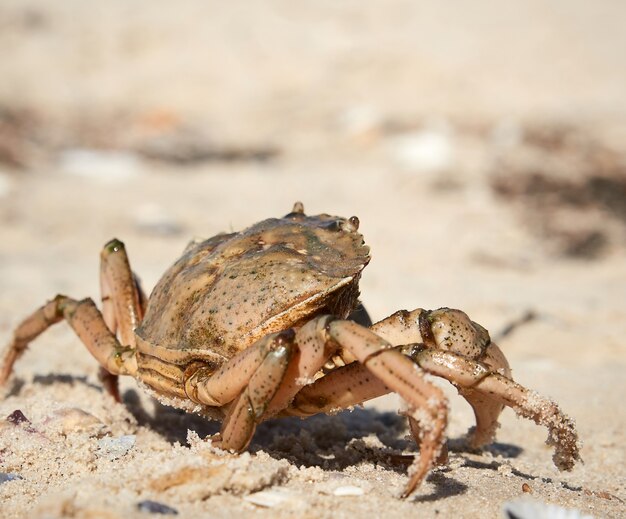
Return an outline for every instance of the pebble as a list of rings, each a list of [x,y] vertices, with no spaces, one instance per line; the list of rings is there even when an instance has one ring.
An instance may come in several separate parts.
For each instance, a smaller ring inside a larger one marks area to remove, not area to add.
[[[514,501],[506,502],[503,507],[503,515],[505,519],[593,519],[591,515],[586,515],[575,509],[566,509],[555,505],[543,503],[538,501],[527,498],[523,498]]]
[[[137,508],[139,511],[153,514],[172,515],[178,515],[178,511],[170,506],[160,503],[156,501],[149,500],[145,500],[137,503]]]
[[[24,479],[19,474],[13,473],[8,473],[0,472],[0,484],[2,484],[11,481]]]
[[[6,420],[11,423],[15,425],[18,425],[22,423],[30,423],[30,422],[26,416],[25,416],[21,410],[17,409],[7,416]]]
[[[118,437],[105,437],[99,440],[98,443],[99,448],[97,454],[100,457],[108,459],[112,461],[121,457],[128,453],[135,444],[136,439],[136,435],[125,435]]]

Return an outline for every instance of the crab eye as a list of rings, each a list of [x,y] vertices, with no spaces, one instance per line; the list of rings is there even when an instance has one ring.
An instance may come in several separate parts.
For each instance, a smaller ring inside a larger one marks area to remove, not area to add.
[[[348,220],[345,225],[345,229],[350,232],[354,232],[358,230],[360,222],[359,221],[358,217],[354,216],[353,216],[348,219]]]

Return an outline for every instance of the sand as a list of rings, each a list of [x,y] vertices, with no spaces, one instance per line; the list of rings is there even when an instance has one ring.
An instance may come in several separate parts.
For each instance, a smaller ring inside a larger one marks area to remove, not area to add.
[[[556,2],[547,7],[520,2],[504,8],[481,3],[472,8],[436,2],[297,6],[279,2],[227,6],[190,2],[186,7],[113,1],[94,8],[70,0],[55,4],[7,1],[0,8],[0,48],[9,56],[0,63],[0,345],[7,344],[18,321],[56,293],[99,299],[99,250],[113,235],[125,241],[133,267],[149,291],[191,238],[240,229],[267,217],[284,215],[300,199],[308,212],[358,216],[373,259],[361,278],[362,300],[375,320],[401,309],[459,307],[488,329],[509,358],[516,381],[554,399],[577,422],[584,461],[566,474],[553,467],[545,430],[505,409],[496,442],[480,453],[466,451],[462,440],[473,419],[471,410],[448,382],[438,381],[449,399],[449,463],[434,470],[412,498],[400,499],[413,446],[396,396],[391,394],[339,415],[276,420],[260,425],[248,452],[235,457],[215,450],[203,439],[219,430],[219,424],[157,404],[131,379],[122,380],[122,405],[103,392],[94,360],[64,323],[41,336],[20,360],[0,402],[0,473],[13,475],[0,480],[0,517],[141,517],[176,510],[181,517],[407,517],[501,517],[504,503],[521,500],[569,508],[594,517],[623,517],[626,511],[625,430],[626,302],[626,73],[621,63],[626,48],[621,1],[598,6]]]

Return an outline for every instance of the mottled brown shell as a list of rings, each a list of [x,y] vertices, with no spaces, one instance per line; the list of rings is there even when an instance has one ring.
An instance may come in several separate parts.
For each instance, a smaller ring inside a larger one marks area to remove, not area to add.
[[[239,233],[222,234],[188,247],[183,256],[167,271],[150,296],[145,318],[136,332],[147,343],[175,350],[184,350],[189,359],[205,357],[207,350],[229,358],[247,347],[263,335],[298,325],[321,313],[330,313],[344,318],[357,306],[358,282],[361,272],[369,260],[369,248],[364,244],[362,235],[357,232],[358,222],[356,218],[346,219],[328,215],[306,216],[295,207],[293,212],[284,217],[265,220]]]

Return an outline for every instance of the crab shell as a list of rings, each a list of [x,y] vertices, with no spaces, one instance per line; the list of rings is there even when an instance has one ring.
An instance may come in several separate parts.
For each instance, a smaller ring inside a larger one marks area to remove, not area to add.
[[[154,388],[171,394],[186,366],[197,360],[217,367],[267,334],[299,326],[319,314],[329,313],[345,319],[357,305],[359,275],[370,260],[369,249],[358,230],[358,218],[347,219],[328,215],[307,216],[296,208],[283,218],[271,218],[258,223],[239,233],[221,234],[200,243],[191,243],[182,256],[164,275],[154,289],[149,299],[144,319],[136,332],[138,343],[137,361],[142,379]],[[169,377],[161,384],[154,378]],[[184,397],[177,390],[175,396]]]

